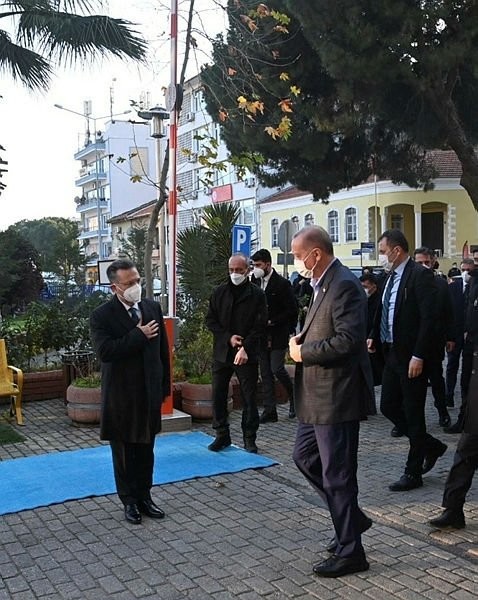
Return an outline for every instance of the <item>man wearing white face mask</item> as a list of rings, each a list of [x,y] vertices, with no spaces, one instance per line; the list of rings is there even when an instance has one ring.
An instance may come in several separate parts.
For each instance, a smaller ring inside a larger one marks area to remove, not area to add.
[[[403,475],[388,487],[393,492],[407,491],[423,486],[422,474],[429,472],[446,450],[447,446],[426,432],[425,405],[427,385],[426,362],[430,359],[434,336],[434,327],[436,295],[432,271],[417,264],[410,258],[407,240],[400,230],[391,229],[384,232],[378,240],[378,249],[382,257],[381,262],[390,275],[385,283],[380,305],[376,315],[372,336],[368,341],[369,350],[383,351],[384,360],[381,396],[381,412],[392,422],[395,427],[409,438],[409,450]]]
[[[244,447],[248,452],[257,453],[256,436],[259,425],[259,416],[256,401],[256,395],[260,341],[264,334],[267,321],[267,306],[264,292],[257,286],[252,284],[248,278],[249,266],[248,258],[241,254],[236,254],[229,258],[229,280],[215,289],[210,298],[206,324],[213,334],[214,339],[212,376],[213,422],[216,438],[208,447],[210,451],[220,451],[231,445],[227,407],[228,390],[231,377],[234,373],[239,381],[243,403],[242,427]]]
[[[143,514],[157,519],[164,518],[164,512],[152,501],[151,492],[153,477],[155,435],[161,430],[161,404],[170,391],[170,367],[168,343],[160,305],[150,300],[141,300],[140,276],[134,264],[128,260],[116,260],[106,270],[114,295],[112,299],[95,310],[90,317],[91,335],[94,347],[101,361],[102,379],[102,400],[100,430],[101,439],[110,441],[117,492],[124,506],[125,519],[131,524],[141,524]]]
[[[251,281],[265,291],[268,311],[268,320],[265,338],[261,340],[260,363],[260,369],[264,395],[264,409],[260,419],[260,423],[277,422],[278,418],[276,404],[274,380],[277,379],[286,391],[289,401],[289,418],[295,418],[293,387],[291,379],[284,365],[289,336],[296,328],[298,317],[298,306],[290,282],[278,274],[272,266],[272,260],[270,252],[266,249],[260,249],[252,255],[251,260],[254,266],[253,274]]]

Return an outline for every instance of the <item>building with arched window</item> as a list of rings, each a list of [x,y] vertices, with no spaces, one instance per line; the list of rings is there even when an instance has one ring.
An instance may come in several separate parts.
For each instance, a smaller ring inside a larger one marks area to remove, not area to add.
[[[279,227],[284,220],[297,217],[302,224],[311,224],[311,214],[316,224],[321,224],[329,233],[334,243],[334,253],[345,265],[358,267],[376,262],[375,251],[364,252],[371,242],[375,244],[381,233],[390,228],[398,228],[404,233],[412,250],[423,245],[435,250],[438,255],[441,269],[447,272],[453,262],[458,262],[465,253],[478,248],[478,216],[468,195],[460,185],[461,165],[453,151],[435,151],[428,154],[438,174],[433,189],[426,192],[387,180],[368,181],[360,185],[331,194],[326,203],[314,201],[312,194],[292,186],[261,197],[258,208],[260,222],[270,223],[272,218],[276,219]],[[261,241],[262,247],[271,247],[271,239],[263,235]],[[279,262],[282,251],[275,247],[272,259]],[[269,230],[268,226],[262,229],[264,234]],[[362,242],[365,246],[362,254]]]

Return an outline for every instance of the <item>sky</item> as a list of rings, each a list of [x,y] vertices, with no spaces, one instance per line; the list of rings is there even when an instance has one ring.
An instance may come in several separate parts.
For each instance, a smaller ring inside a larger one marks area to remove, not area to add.
[[[1,73],[0,97],[0,142],[7,150],[1,154],[8,163],[8,171],[2,180],[8,186],[0,196],[0,231],[21,219],[35,219],[49,216],[76,217],[74,198],[81,191],[73,185],[78,176],[79,164],[72,156],[84,142],[85,118],[54,107],[57,104],[83,114],[83,101],[92,101],[92,116],[97,118],[97,126],[100,130],[104,115],[107,121],[110,110],[110,88],[113,88],[113,114],[130,109],[130,99],[138,101],[142,92],[149,92],[152,105],[164,105],[163,88],[170,83],[169,1],[139,0],[110,0],[106,7],[110,15],[130,20],[149,42],[150,54],[147,66],[141,67],[131,61],[103,60],[86,66],[58,69],[48,92],[30,92],[19,83],[14,83],[5,73]],[[224,15],[218,4],[225,4],[214,0],[196,0],[197,11],[194,21],[199,47],[190,57],[188,76],[192,77],[209,57],[209,46],[199,33],[205,30],[210,37],[225,27]],[[179,1],[179,71],[181,63],[187,13],[190,1]],[[132,112],[119,118],[138,118]]]

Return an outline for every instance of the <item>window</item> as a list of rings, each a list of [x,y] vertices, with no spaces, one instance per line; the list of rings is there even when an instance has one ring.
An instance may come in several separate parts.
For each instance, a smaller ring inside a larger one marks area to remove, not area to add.
[[[349,242],[352,241],[356,241],[358,237],[357,230],[357,212],[356,208],[351,207],[346,209],[345,214],[345,241]]]
[[[108,214],[102,214],[101,217],[101,228],[104,230],[108,229],[108,225],[107,220],[109,219],[110,215]]]
[[[191,101],[191,111],[195,113],[199,112],[203,109],[204,101],[203,94],[201,89],[197,89],[192,92]]]
[[[271,246],[274,247],[278,247],[278,239],[279,227],[279,223],[278,219],[273,219],[271,222]]]
[[[304,225],[305,227],[314,225],[314,218],[313,214],[309,213],[310,214],[305,215],[304,220]]]
[[[129,151],[130,161],[130,176],[146,176],[149,174],[148,155],[148,148],[144,147],[140,148],[130,147]]]
[[[391,217],[391,228],[393,229],[397,229],[403,232],[404,219],[403,214],[392,214]]]
[[[193,171],[193,183],[192,181],[193,186],[193,190],[197,191],[198,190],[200,189],[201,185],[201,172],[198,168]]]
[[[291,220],[293,225],[292,229],[292,233],[294,234],[299,231],[300,227],[299,221],[299,217],[295,216],[293,216]]]
[[[327,224],[329,236],[330,236],[333,243],[339,243],[339,221],[338,212],[335,210],[330,210],[327,216]]]

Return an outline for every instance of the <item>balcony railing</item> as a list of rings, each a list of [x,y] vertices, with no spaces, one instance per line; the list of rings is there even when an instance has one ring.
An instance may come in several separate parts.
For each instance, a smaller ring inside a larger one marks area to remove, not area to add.
[[[75,201],[77,205],[76,210],[78,212],[83,212],[90,209],[94,208],[98,208],[98,199],[93,197],[94,198],[87,198],[83,197]],[[99,198],[99,204],[101,208],[107,208],[107,198]]]

